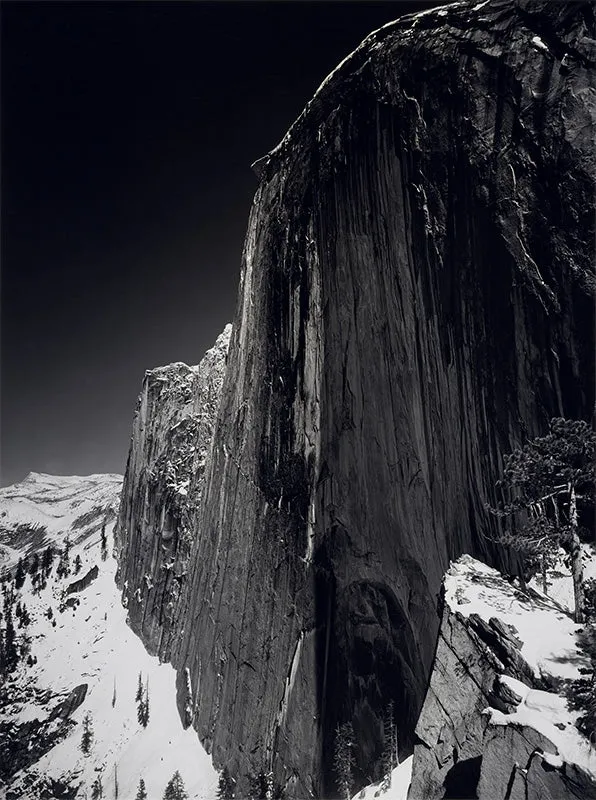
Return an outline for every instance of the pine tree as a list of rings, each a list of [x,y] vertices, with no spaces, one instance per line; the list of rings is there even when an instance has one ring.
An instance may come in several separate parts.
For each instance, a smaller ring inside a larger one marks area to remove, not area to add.
[[[15,574],[15,586],[17,590],[20,590],[23,586],[25,578],[25,571],[23,563],[23,559],[19,558],[16,569]]]
[[[149,720],[150,713],[149,706],[149,683],[147,677],[147,680],[143,705],[142,725],[145,729],[147,727]]]
[[[383,740],[382,763],[383,774],[382,787],[382,791],[386,791],[391,787],[392,771],[398,765],[397,746],[397,733],[394,718],[394,708],[393,701],[390,701],[385,711],[383,718]]]
[[[179,771],[176,771],[167,785],[163,796],[163,800],[188,800],[188,795],[185,788],[184,783],[180,774]]]
[[[114,676],[113,688],[112,703],[112,707],[114,708],[116,704],[117,697],[116,686],[116,679]]]
[[[16,632],[13,624],[11,606],[5,604],[4,617],[5,615],[4,644],[4,659],[3,670],[5,673],[14,671],[18,663],[19,657],[19,652],[17,647]]]
[[[137,716],[139,724],[146,728],[148,724],[150,714],[149,713],[149,690],[148,677],[145,689],[143,687],[140,673],[139,675],[139,683],[136,696],[137,702]]]
[[[88,712],[83,719],[83,731],[80,746],[81,750],[85,756],[90,754],[93,737],[92,720],[91,716]]]
[[[19,627],[23,626],[24,627],[28,626],[31,622],[31,618],[28,610],[24,602],[21,608],[20,622]]]
[[[75,575],[79,573],[81,569],[82,565],[81,557],[78,553],[75,558],[74,565],[74,573]]]
[[[136,795],[135,800],[147,800],[147,794],[144,779],[141,777],[139,780],[138,790]]]
[[[29,567],[29,573],[32,579],[38,572],[40,564],[39,554],[35,552],[32,559],[31,563]]]
[[[139,671],[138,680],[137,690],[136,694],[135,699],[137,703],[141,702],[143,697],[143,688],[142,675]]]
[[[250,800],[271,800],[273,784],[272,774],[261,770],[257,774],[249,776],[249,796]]]
[[[350,800],[352,794],[353,780],[353,769],[355,761],[353,753],[354,739],[354,733],[351,721],[337,726],[335,735],[334,750],[334,769],[336,777],[338,790],[342,800]]]
[[[52,566],[54,557],[54,553],[53,549],[50,544],[45,550],[42,556],[42,570],[45,576],[47,577],[51,571]]]
[[[104,521],[101,531],[101,557],[104,562],[107,558],[108,552],[106,530],[106,522]]]
[[[92,785],[91,790],[91,796],[92,800],[101,800],[103,797],[103,787],[101,777],[102,776],[98,775]]]
[[[235,796],[235,782],[225,766],[219,776],[217,795],[217,800],[234,800]]]
[[[538,559],[541,564],[544,588],[546,589],[546,568],[561,545],[569,550],[574,592],[576,623],[584,620],[583,571],[582,554],[579,533],[578,501],[594,507],[596,435],[585,422],[554,418],[550,422],[548,435],[531,441],[505,458],[503,476],[497,483],[504,497],[498,508],[488,507],[491,512],[510,521],[510,527],[498,536],[499,541],[518,550],[528,558]]]

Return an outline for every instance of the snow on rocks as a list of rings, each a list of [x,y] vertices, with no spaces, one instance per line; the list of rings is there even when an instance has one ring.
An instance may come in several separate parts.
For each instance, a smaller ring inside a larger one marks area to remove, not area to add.
[[[408,800],[437,800],[463,783],[481,800],[550,799],[596,798],[596,752],[574,725],[578,713],[569,710],[565,697],[557,693],[562,681],[580,679],[580,668],[588,666],[586,655],[577,648],[576,635],[580,628],[562,606],[534,588],[523,592],[518,585],[466,554],[451,565],[444,578],[444,609],[431,679],[416,731],[419,742],[415,747],[412,777]]]
[[[470,555],[465,555],[452,564],[446,574],[444,584],[446,605],[466,617],[476,613],[487,622],[495,617],[512,629],[522,642],[521,655],[534,671],[537,678],[542,674],[562,678],[576,679],[580,677],[578,666],[590,666],[577,650],[576,635],[578,627],[563,609],[545,595],[537,591],[526,594],[515,585],[508,583],[499,572],[474,559]]]

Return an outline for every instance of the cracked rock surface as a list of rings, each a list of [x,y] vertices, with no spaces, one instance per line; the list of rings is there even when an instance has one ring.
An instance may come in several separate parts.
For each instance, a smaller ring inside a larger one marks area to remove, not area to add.
[[[556,690],[560,676],[578,677],[584,657],[577,651],[574,633],[577,628],[561,607],[544,596],[522,592],[494,571],[465,555],[451,566],[445,578],[445,601],[435,657],[426,695],[415,733],[416,741],[408,800],[443,800],[447,798],[486,800],[575,800],[596,798],[596,771],[590,743],[574,727],[574,716]]]
[[[184,590],[193,540],[197,532],[196,515],[200,502],[206,464],[209,458],[231,331],[228,325],[198,366],[188,366],[180,362],[147,371],[137,406],[115,537],[119,566],[117,578],[127,608],[130,626],[143,640],[149,652],[167,660],[171,658],[172,640],[178,639],[184,624]]]
[[[201,500],[184,547],[166,477],[152,484],[158,458],[146,434],[135,433],[121,520],[121,575],[133,622],[151,649],[171,658],[179,670],[180,711],[195,727],[219,767],[226,765],[244,792],[248,773],[271,769],[289,798],[331,796],[336,789],[331,768],[335,727],[350,719],[354,724],[357,787],[380,777],[383,713],[393,700],[401,754],[410,753],[433,659],[439,624],[437,597],[448,561],[465,551],[512,570],[483,536],[495,523],[484,511],[505,453],[544,430],[553,415],[587,419],[593,409],[593,230],[595,25],[592,4],[493,0],[459,3],[397,20],[374,33],[328,78],[276,149],[254,164],[260,178],[245,241],[239,301],[210,458],[205,467]],[[465,641],[483,637],[473,625],[444,633]],[[464,753],[479,732],[465,725],[457,735]],[[516,671],[513,643],[493,630]],[[148,378],[145,402],[157,402],[158,387]]]

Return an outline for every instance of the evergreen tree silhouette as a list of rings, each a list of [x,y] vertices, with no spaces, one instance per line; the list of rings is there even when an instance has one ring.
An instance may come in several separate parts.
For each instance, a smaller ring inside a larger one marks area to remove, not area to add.
[[[185,788],[184,783],[180,774],[179,771],[176,771],[167,785],[163,796],[163,800],[188,800],[188,795]]]
[[[147,800],[147,794],[144,779],[141,777],[139,780],[138,790],[136,795],[135,800]]]
[[[98,775],[92,785],[91,790],[91,796],[92,800],[101,800],[103,797],[103,787],[101,777],[102,776]]]
[[[225,766],[219,776],[217,795],[217,800],[234,800],[235,796],[235,782]]]
[[[90,754],[93,738],[92,719],[90,714],[88,711],[83,720],[83,732],[80,745],[80,748],[84,755],[88,755]]]
[[[351,721],[337,726],[335,735],[334,750],[334,769],[336,777],[338,789],[342,800],[350,800],[352,794],[354,758],[353,754],[354,738],[354,733]]]

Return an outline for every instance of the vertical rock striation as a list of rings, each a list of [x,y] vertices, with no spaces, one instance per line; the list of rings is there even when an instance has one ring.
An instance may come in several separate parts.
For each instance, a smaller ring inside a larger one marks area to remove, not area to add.
[[[180,362],[146,372],[133,424],[133,432],[115,535],[115,543],[119,564],[117,580],[124,593],[132,628],[143,640],[148,650],[166,660],[171,658],[172,638],[178,637],[184,615],[182,604],[192,542],[196,530],[195,515],[200,503],[205,469],[210,453],[231,331],[229,324],[198,366],[188,366]]]
[[[145,572],[155,584],[156,565],[171,563],[168,547],[154,532],[174,526],[150,498],[149,480],[141,475],[146,453],[133,447],[129,506],[122,506],[121,527],[128,532],[121,556],[133,622],[153,646],[169,652],[179,670],[181,705],[215,758],[238,778],[241,792],[248,773],[271,768],[290,798],[333,794],[332,755],[335,726],[350,719],[354,725],[357,784],[379,777],[383,713],[393,700],[401,753],[411,752],[415,725],[425,693],[438,629],[437,596],[448,561],[465,551],[504,566],[484,537],[494,523],[484,510],[505,452],[545,429],[550,416],[589,417],[593,407],[593,229],[595,25],[592,4],[493,0],[460,3],[398,20],[374,33],[327,79],[278,147],[254,165],[261,178],[246,235],[239,301],[211,457],[195,523],[180,641],[162,648],[162,588],[143,588]]]

